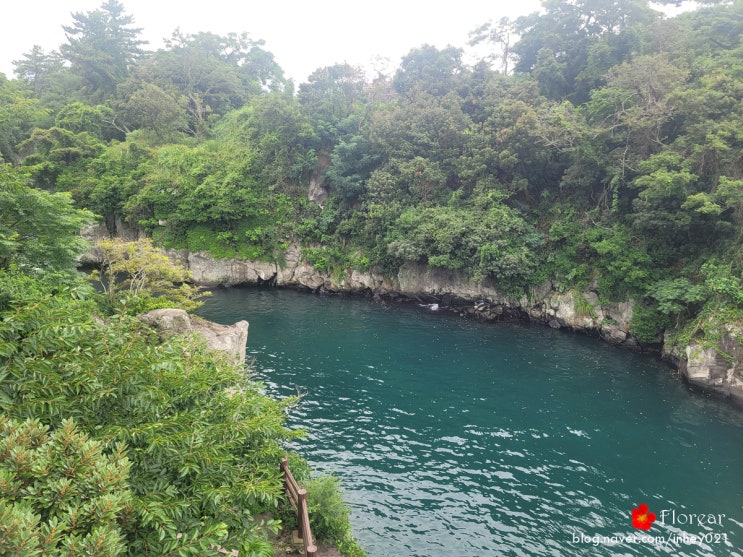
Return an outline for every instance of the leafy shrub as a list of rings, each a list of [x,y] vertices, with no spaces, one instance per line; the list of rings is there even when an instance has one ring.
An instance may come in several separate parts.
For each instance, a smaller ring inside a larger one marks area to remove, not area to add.
[[[135,315],[158,307],[177,307],[189,310],[202,305],[195,299],[207,294],[187,282],[190,278],[190,273],[170,260],[162,251],[152,245],[151,240],[145,239],[134,242],[125,242],[120,239],[100,240],[96,247],[102,257],[101,270],[96,269],[89,275],[89,279],[98,281],[111,308]]]
[[[709,261],[702,266],[702,273],[705,278],[705,284],[714,295],[717,303],[730,307],[743,307],[743,282],[740,277],[736,276],[733,272],[730,265],[720,265],[713,261]]]
[[[644,293],[647,284],[654,276],[655,271],[653,262],[642,244],[632,237],[624,227],[617,225],[611,228],[597,226],[588,230],[585,235],[591,254],[595,268],[599,270],[599,286],[602,294],[612,299],[623,299],[633,294]]]
[[[60,427],[52,433],[37,420],[19,421],[0,415],[0,554],[57,556],[81,554],[102,557],[121,555],[126,550],[119,522],[132,512],[132,496],[128,482],[131,463],[125,455],[125,446],[119,445],[109,454],[104,454],[103,445],[79,431],[73,420],[63,420]]]
[[[188,229],[186,236],[186,243],[185,247],[192,252],[207,252],[218,258],[227,259],[235,257],[236,251],[234,247],[229,242],[225,241],[225,237],[207,225],[197,225]]]
[[[129,484],[133,510],[120,525],[130,554],[161,555],[172,553],[205,555],[216,544],[245,551],[250,547],[259,547],[264,536],[252,519],[255,514],[275,508],[282,496],[278,463],[284,452],[281,443],[298,435],[283,428],[286,412],[295,399],[276,401],[264,395],[261,386],[248,379],[244,368],[219,357],[197,341],[176,337],[160,343],[152,332],[133,317],[118,316],[105,323],[94,318],[85,294],[58,293],[31,300],[15,300],[0,317],[0,367],[7,373],[0,387],[0,411],[17,421],[32,417],[51,429],[72,416],[80,429],[98,441],[120,443],[131,463]]]
[[[343,498],[340,482],[336,476],[325,474],[310,479],[304,482],[307,491],[308,509],[313,536],[320,540],[333,542],[343,554],[349,557],[361,557],[365,554],[353,537],[349,518],[350,514],[350,508]]]
[[[710,289],[705,285],[695,284],[685,277],[665,280],[654,283],[648,290],[648,295],[656,301],[658,311],[665,315],[672,316],[684,313],[688,314],[691,308],[704,302],[710,295]]]
[[[634,308],[630,328],[633,335],[643,344],[655,344],[660,342],[662,332],[671,324],[668,315],[659,312],[657,306],[649,306],[638,304]]]
[[[349,268],[359,268],[359,266],[364,264],[361,258],[354,258],[343,250],[341,246],[324,246],[322,247],[302,247],[302,254],[306,261],[312,265],[317,270],[323,272],[337,271],[341,272]],[[368,266],[368,259],[366,263]]]
[[[536,250],[543,242],[542,237],[515,212],[506,206],[493,202],[492,206],[483,208],[415,207],[405,210],[393,225],[387,238],[389,255],[412,262],[426,261],[431,266],[449,269],[460,269],[477,280],[489,277],[506,287],[522,286],[533,283],[538,268],[539,258]]]

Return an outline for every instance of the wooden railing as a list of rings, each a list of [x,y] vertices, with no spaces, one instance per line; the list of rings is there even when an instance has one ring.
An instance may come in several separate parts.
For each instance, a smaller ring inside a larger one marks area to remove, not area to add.
[[[282,458],[280,466],[284,476],[284,485],[285,491],[290,502],[296,510],[298,535],[303,541],[305,553],[305,557],[317,557],[317,548],[314,543],[312,536],[309,520],[307,502],[307,493],[305,489],[300,489],[289,468],[287,458]]]

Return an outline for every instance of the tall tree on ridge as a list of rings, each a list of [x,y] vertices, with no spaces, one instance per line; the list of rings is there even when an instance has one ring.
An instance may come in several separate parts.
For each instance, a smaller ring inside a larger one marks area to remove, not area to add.
[[[40,98],[53,87],[52,76],[63,70],[63,60],[58,52],[45,53],[43,49],[38,45],[34,45],[31,51],[23,54],[23,59],[13,61],[14,71],[17,77],[23,81],[32,90],[35,97]]]
[[[521,37],[512,50],[519,58],[514,70],[522,73],[531,72],[538,82],[542,93],[554,100],[567,98],[575,103],[581,103],[587,100],[591,89],[603,84],[603,74],[612,66],[627,60],[641,46],[638,35],[639,29],[657,19],[661,14],[651,9],[649,0],[543,0],[544,14],[536,12],[516,19],[516,30]]]
[[[125,14],[123,5],[117,0],[106,0],[99,9],[85,13],[78,12],[72,13],[73,25],[63,26],[68,42],[60,47],[61,54],[71,65],[71,69],[83,79],[86,95],[93,101],[99,102],[114,93],[117,84],[127,77],[130,68],[142,54],[140,46],[147,42],[137,39],[141,29],[130,27],[133,22],[133,16]]]

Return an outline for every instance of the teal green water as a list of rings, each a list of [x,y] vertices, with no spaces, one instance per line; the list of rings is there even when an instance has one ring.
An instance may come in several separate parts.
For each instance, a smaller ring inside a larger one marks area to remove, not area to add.
[[[246,318],[250,323],[248,353],[272,396],[304,395],[290,422],[307,430],[307,438],[294,447],[318,469],[340,475],[351,507],[354,532],[371,556],[524,556],[619,555],[742,556],[743,543],[743,414],[690,392],[668,367],[654,359],[614,348],[597,340],[540,327],[484,324],[447,313],[356,299],[317,296],[282,290],[233,289],[217,291],[199,313],[223,324]],[[644,502],[658,517],[648,532],[631,527],[631,510]]]

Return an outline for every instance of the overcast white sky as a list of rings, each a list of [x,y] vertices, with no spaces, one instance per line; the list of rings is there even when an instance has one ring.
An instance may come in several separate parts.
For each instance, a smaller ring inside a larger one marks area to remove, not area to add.
[[[412,49],[427,43],[441,48],[450,45],[464,48],[470,31],[485,22],[506,16],[517,17],[540,9],[540,0],[458,0],[443,2],[439,0],[376,0],[364,2],[349,0],[120,0],[127,12],[135,17],[135,26],[143,29],[142,38],[149,41],[148,48],[154,50],[162,46],[161,39],[169,36],[178,27],[185,33],[208,31],[222,35],[232,32],[248,32],[251,38],[266,40],[265,49],[272,53],[286,75],[301,84],[317,68],[345,62],[370,69],[375,67],[372,61],[376,55],[389,59],[393,68],[397,67],[401,58]],[[48,53],[66,41],[62,26],[72,23],[71,12],[87,12],[99,8],[103,0],[5,0],[0,19],[0,71],[13,78],[12,61],[19,59],[37,43]]]

